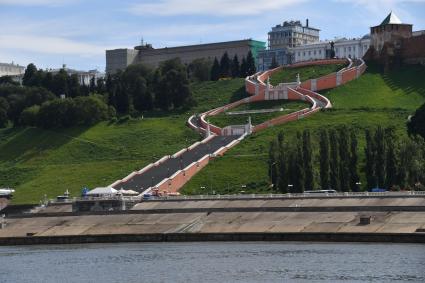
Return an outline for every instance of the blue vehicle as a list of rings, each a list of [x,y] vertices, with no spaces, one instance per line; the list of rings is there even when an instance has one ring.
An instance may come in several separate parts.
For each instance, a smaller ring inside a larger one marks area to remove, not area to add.
[[[372,188],[370,192],[386,192],[388,191],[382,188]]]

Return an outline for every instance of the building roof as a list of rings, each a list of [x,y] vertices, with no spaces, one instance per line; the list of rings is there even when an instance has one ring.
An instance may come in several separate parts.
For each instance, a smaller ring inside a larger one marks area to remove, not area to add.
[[[402,24],[401,20],[397,17],[393,11],[391,11],[389,15],[385,18],[381,24],[380,24],[381,26],[389,24]]]

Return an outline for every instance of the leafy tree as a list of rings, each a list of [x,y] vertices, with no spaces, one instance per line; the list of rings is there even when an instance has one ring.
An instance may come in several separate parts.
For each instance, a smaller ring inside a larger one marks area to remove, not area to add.
[[[74,123],[78,125],[91,125],[103,120],[105,120],[109,118],[108,110],[108,106],[103,102],[101,98],[97,96],[92,95],[85,97],[81,96],[74,99],[75,107],[75,116],[76,120]]]
[[[386,134],[387,143],[386,164],[386,172],[385,187],[387,188],[391,188],[392,186],[397,184],[397,162],[396,151],[394,141],[395,143],[395,136],[392,130],[389,131],[392,131]]]
[[[4,97],[0,97],[0,128],[3,128],[7,126],[8,124],[8,115],[7,115],[9,108],[9,104],[5,98]]]
[[[303,158],[302,137],[301,133],[297,133],[296,153],[295,158],[295,173],[293,183],[294,187],[294,191],[297,193],[301,193],[304,191],[305,181],[304,161]]]
[[[38,122],[38,116],[40,108],[40,106],[38,105],[33,105],[33,106],[26,108],[23,110],[20,116],[20,122],[22,125],[31,126],[37,126]]]
[[[288,183],[289,183],[288,176],[287,152],[287,148],[285,145],[283,131],[279,132],[277,141],[278,147],[278,159],[277,163],[278,167],[278,177],[277,182],[279,190],[282,193],[287,193]]]
[[[97,92],[99,94],[105,94],[106,90],[105,81],[103,78],[98,78],[96,82],[96,88],[95,92]]]
[[[350,134],[350,159],[349,163],[350,181],[350,185],[351,191],[358,191],[359,189],[358,183],[360,179],[359,177],[358,170],[358,155],[357,151],[358,145],[356,133],[355,133],[353,129]]]
[[[375,166],[376,160],[376,149],[375,142],[374,140],[372,131],[370,129],[366,129],[365,132],[366,145],[365,150],[366,161],[365,164],[365,172],[367,184],[367,188],[369,189],[373,188],[377,185],[376,170]]]
[[[248,73],[248,69],[247,62],[244,56],[242,59],[240,70],[240,74],[242,78],[244,78],[248,76],[249,75]]]
[[[331,129],[330,131],[329,129],[330,150],[330,184],[332,189],[340,191],[341,187],[340,188],[339,175],[339,161],[338,142],[338,138],[337,133],[335,129]]]
[[[131,103],[130,101],[130,97],[128,93],[123,87],[122,83],[117,83],[114,92],[113,96],[115,97],[116,101],[116,109],[118,113],[120,113],[125,114],[129,112]]]
[[[304,164],[303,166],[305,173],[305,187],[309,190],[313,190],[314,188],[314,173],[313,168],[312,151],[311,138],[310,131],[308,130],[304,130],[303,133],[302,144],[303,142],[303,160]]]
[[[68,76],[67,81],[68,94],[69,96],[74,98],[79,96],[81,95],[80,88],[79,79],[77,74],[73,74],[70,76]]]
[[[375,169],[377,181],[377,186],[382,188],[385,184],[385,155],[386,151],[385,144],[385,136],[383,128],[379,126],[376,130],[375,135],[376,154],[375,159],[376,157]]]
[[[20,84],[14,81],[13,80],[11,76],[3,76],[1,77],[0,78],[0,85],[12,85],[17,86]]]
[[[231,75],[231,62],[227,52],[225,52],[222,57],[220,61],[220,77],[225,78],[230,77]]]
[[[255,60],[251,51],[251,49],[248,53],[246,61],[247,67],[247,69],[246,70],[248,75],[252,75],[256,73],[256,71]]]
[[[326,130],[322,130],[320,133],[320,174],[321,188],[324,189],[330,189],[329,172],[329,162],[330,164],[329,155],[329,139],[328,134]]]
[[[407,125],[409,135],[418,135],[422,137],[423,138],[425,138],[425,102],[423,105],[418,108],[415,112],[415,113],[410,119],[410,120]]]
[[[92,76],[90,80],[89,87],[90,93],[95,93],[96,91],[96,79],[93,75],[93,78]]]
[[[220,65],[217,59],[218,58],[215,58],[213,64],[212,68],[211,69],[211,76],[210,76],[212,81],[217,81],[220,77]]]
[[[143,111],[150,110],[153,108],[153,100],[152,95],[149,89],[148,88],[146,78],[139,76],[134,83],[134,87],[132,91],[133,102],[134,106],[135,109],[141,112]]]
[[[240,77],[240,67],[239,60],[237,54],[235,54],[232,61],[231,68],[231,74],[233,78],[237,78]]]
[[[350,160],[349,159],[348,133],[348,132],[347,128],[343,127],[338,130],[339,134],[339,143],[338,141],[339,149],[339,170],[340,186],[342,191],[348,191],[350,187],[350,182],[349,184],[350,179],[349,164]]]
[[[26,86],[34,86],[34,79],[37,72],[37,70],[36,66],[32,63],[30,63],[27,67],[24,74],[22,81],[23,85]]]
[[[207,81],[210,79],[212,64],[212,62],[203,58],[199,58],[201,59],[196,59],[189,64],[188,69],[188,74],[190,79],[196,81]]]
[[[278,172],[278,158],[276,153],[278,148],[276,140],[272,140],[274,141],[271,141],[269,146],[268,169],[268,174],[274,189],[277,186]]]
[[[58,73],[53,76],[52,87],[52,91],[55,95],[59,96],[63,94],[68,95],[68,76],[67,72],[63,69],[61,69]]]

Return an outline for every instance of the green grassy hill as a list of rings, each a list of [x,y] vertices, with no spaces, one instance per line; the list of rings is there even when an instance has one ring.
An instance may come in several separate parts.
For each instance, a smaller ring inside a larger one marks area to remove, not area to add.
[[[194,96],[199,104],[188,112],[162,113],[146,113],[143,119],[130,120],[113,123],[103,122],[88,128],[76,128],[60,130],[45,130],[34,128],[22,128],[0,129],[0,187],[11,187],[16,189],[13,203],[37,203],[45,194],[50,198],[61,194],[67,189],[75,196],[79,195],[82,187],[106,186],[116,180],[127,176],[131,171],[140,169],[165,155],[174,153],[200,139],[200,136],[185,125],[188,118],[192,113],[205,111],[244,97],[243,79],[214,82],[196,83],[192,84]]]
[[[146,113],[143,119],[125,121],[114,123],[104,122],[92,127],[50,131],[33,128],[0,129],[0,187],[9,186],[16,189],[14,203],[36,203],[45,195],[54,197],[69,189],[72,195],[79,195],[81,188],[107,185],[131,172],[148,164],[167,154],[172,154],[200,138],[184,124],[192,113],[199,113],[237,100],[244,97],[244,79],[237,79],[214,82],[193,83],[192,88],[198,105],[189,111],[164,114],[158,113]],[[342,125],[352,125],[359,133],[360,146],[364,144],[362,129],[371,126],[384,125],[393,125],[397,127],[399,135],[405,135],[405,120],[425,99],[425,85],[421,78],[425,77],[425,67],[408,67],[386,75],[382,75],[372,68],[358,80],[326,93],[331,99],[335,106],[334,110],[319,113],[303,120],[271,128],[251,136],[220,158],[210,164],[190,181],[184,188],[184,193],[238,192],[242,190],[252,192],[267,192],[268,179],[267,174],[267,154],[269,142],[282,130],[286,133],[287,138],[291,139],[296,131],[308,128],[317,133],[321,128]],[[200,190],[200,186],[206,186],[205,192]]]
[[[269,142],[274,139],[279,131],[283,131],[288,139],[293,139],[297,131],[309,128],[312,132],[314,150],[318,151],[318,134],[321,129],[345,125],[353,128],[357,132],[360,148],[359,153],[360,165],[363,165],[364,153],[363,148],[365,143],[364,136],[364,129],[368,127],[387,126],[396,126],[398,136],[406,136],[405,122],[408,116],[425,101],[425,68],[418,66],[408,66],[383,76],[375,67],[369,67],[366,73],[358,79],[338,88],[325,92],[326,96],[330,98],[334,106],[331,110],[318,113],[306,119],[270,128],[248,137],[236,147],[227,152],[225,156],[217,159],[197,175],[182,189],[185,194],[208,193],[218,193],[237,192],[241,190],[248,192],[269,192],[267,170],[267,155]],[[315,160],[315,167],[318,168],[318,160]],[[320,181],[316,172],[316,182]],[[205,190],[199,189],[206,186]],[[365,185],[365,180],[361,181]]]
[[[291,68],[286,68],[274,74],[270,78],[270,84],[277,86],[280,83],[296,82],[298,73],[300,76],[300,80],[303,81],[316,78],[335,72],[342,69],[346,65],[342,64],[332,64],[328,65],[308,66],[304,67],[296,68],[289,69]]]

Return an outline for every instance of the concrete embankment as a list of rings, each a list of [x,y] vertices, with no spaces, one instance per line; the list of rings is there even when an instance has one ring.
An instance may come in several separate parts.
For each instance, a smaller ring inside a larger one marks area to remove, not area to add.
[[[0,231],[0,245],[31,244],[47,244],[113,242],[158,241],[330,241],[379,242],[408,242],[425,243],[425,197],[396,197],[328,198],[264,199],[151,201],[143,202],[135,206],[134,210],[114,213],[100,212],[86,214],[65,212],[55,213],[51,208],[48,213],[40,213],[27,216],[18,216],[6,218],[3,227]]]

